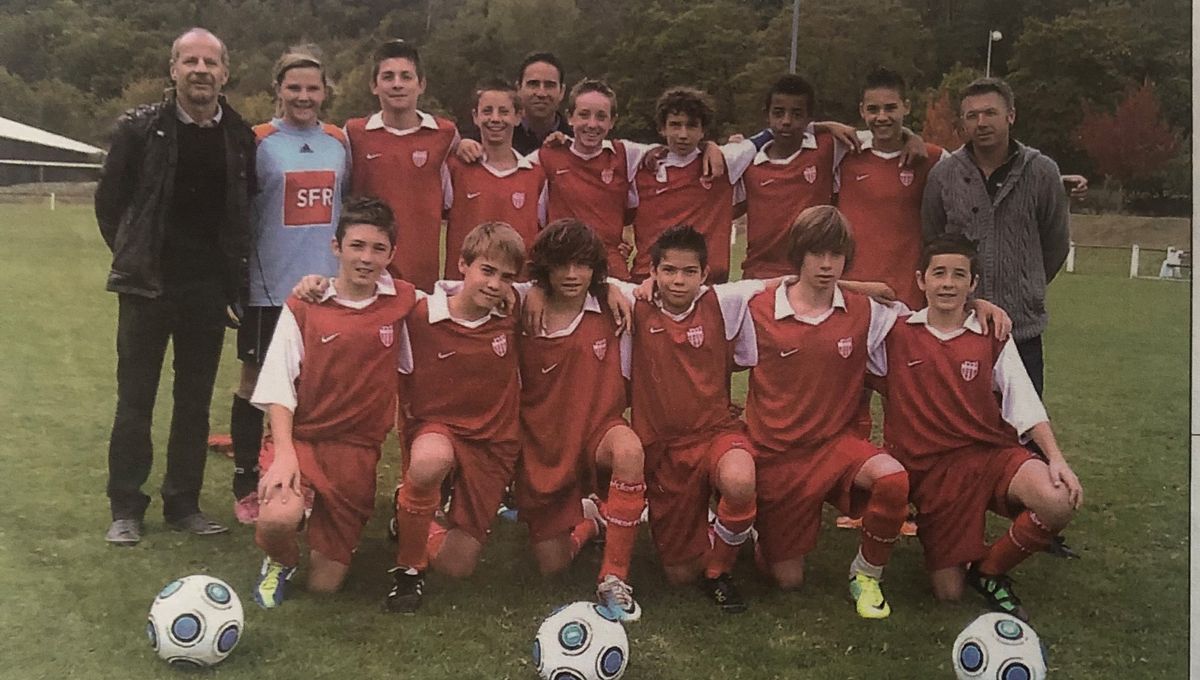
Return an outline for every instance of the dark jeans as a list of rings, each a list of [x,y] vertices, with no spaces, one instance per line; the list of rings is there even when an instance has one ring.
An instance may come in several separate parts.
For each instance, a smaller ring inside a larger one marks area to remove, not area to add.
[[[1044,368],[1042,338],[1040,335],[1023,341],[1016,342],[1016,348],[1039,397],[1043,396],[1044,376]]]
[[[219,285],[206,284],[175,287],[156,299],[120,293],[117,335],[117,405],[108,454],[109,476],[107,488],[113,519],[142,519],[151,498],[141,491],[152,467],[151,423],[162,366],[169,338],[173,345],[173,410],[167,452],[166,471],[161,490],[164,516],[171,521],[199,511],[199,496],[203,481],[209,426],[209,410],[224,337],[225,301]]]

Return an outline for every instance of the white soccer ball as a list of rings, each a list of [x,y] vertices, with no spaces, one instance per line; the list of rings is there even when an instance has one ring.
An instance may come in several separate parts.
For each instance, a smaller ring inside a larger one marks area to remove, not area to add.
[[[1037,634],[1027,624],[1012,616],[1000,613],[989,613],[981,616],[966,627],[958,636],[953,646],[952,661],[958,680],[1045,680],[1047,670],[1042,647]]]
[[[172,581],[162,588],[151,605],[146,631],[151,645],[160,657],[175,666],[208,667],[218,663],[227,657],[237,644],[244,630],[244,619],[242,605],[235,591],[224,581],[207,575],[192,575]]]
[[[627,668],[629,653],[628,640],[623,626],[604,608],[592,602],[580,601],[561,607],[553,612],[540,626],[533,647],[533,661],[538,674],[545,680],[615,680],[621,677]]]

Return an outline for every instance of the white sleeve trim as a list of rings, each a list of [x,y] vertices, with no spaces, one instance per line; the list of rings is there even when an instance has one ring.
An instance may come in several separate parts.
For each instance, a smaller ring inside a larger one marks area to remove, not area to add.
[[[1023,437],[1037,424],[1049,420],[1046,410],[1031,381],[1013,341],[1010,337],[997,358],[993,371],[993,388],[1001,394],[1001,417],[1016,429],[1017,433]]]
[[[303,338],[295,318],[289,307],[285,305],[282,309],[266,356],[263,363],[251,401],[254,406],[264,411],[272,404],[280,405],[294,412],[297,404],[296,380],[299,376],[304,355]]]
[[[726,162],[727,177],[731,185],[736,185],[753,161],[758,152],[752,141],[747,138],[739,142],[725,144],[720,147]]]

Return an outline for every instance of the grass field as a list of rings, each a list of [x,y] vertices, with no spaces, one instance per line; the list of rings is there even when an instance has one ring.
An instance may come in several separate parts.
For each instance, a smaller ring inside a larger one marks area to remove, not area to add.
[[[67,206],[54,212],[30,206],[0,206],[1,266],[10,287],[0,320],[0,508],[0,631],[0,678],[161,678],[175,675],[152,654],[143,633],[148,606],[159,588],[174,577],[204,571],[228,580],[245,598],[248,631],[236,652],[211,675],[222,678],[533,678],[528,651],[539,621],[557,604],[589,597],[599,554],[589,549],[566,576],[546,581],[536,576],[520,525],[499,524],[477,575],[461,583],[432,576],[424,610],[412,617],[385,616],[379,609],[392,547],[384,535],[396,448],[389,444],[377,510],[342,595],[320,599],[297,590],[282,609],[264,613],[248,601],[259,556],[246,526],[214,538],[192,538],[164,530],[157,497],[148,514],[146,539],[135,549],[113,549],[101,539],[107,525],[106,450],[114,403],[116,297],[102,290],[109,260],[88,206]],[[1117,264],[1058,278],[1049,293],[1053,319],[1047,338],[1048,402],[1061,443],[1088,491],[1085,507],[1067,534],[1082,560],[1069,562],[1038,555],[1015,573],[1048,652],[1052,679],[1177,678],[1186,677],[1188,556],[1188,288],[1182,284],[1125,279]],[[800,593],[777,593],[744,558],[738,571],[752,610],[743,616],[721,616],[693,590],[667,588],[643,539],[632,572],[645,617],[628,628],[633,652],[628,679],[746,678],[950,678],[949,647],[956,633],[983,609],[975,598],[951,606],[932,602],[915,540],[901,544],[888,571],[887,591],[895,613],[883,622],[859,621],[843,598],[846,566],[855,549],[856,534],[830,528],[810,561],[809,582]],[[229,461],[212,455],[202,504],[218,519],[232,524]],[[213,430],[225,431],[236,365],[230,333],[213,408]],[[159,454],[148,491],[160,481],[170,402],[170,371],[162,383],[154,435]]]

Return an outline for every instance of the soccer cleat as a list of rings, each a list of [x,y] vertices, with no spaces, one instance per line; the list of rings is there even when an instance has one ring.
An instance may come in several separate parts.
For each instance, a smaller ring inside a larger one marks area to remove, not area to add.
[[[172,530],[186,532],[194,535],[203,536],[222,534],[228,531],[227,527],[208,518],[201,512],[196,512],[178,519],[169,519],[165,522]]]
[[[977,564],[973,563],[969,566],[966,578],[968,584],[983,596],[994,611],[1011,615],[1025,622],[1029,622],[1029,617],[1020,600],[1012,588],[1012,579],[1006,575],[986,575],[979,572]]]
[[[115,519],[111,524],[106,533],[105,540],[110,543],[119,546],[124,546],[128,547],[137,545],[141,541],[142,527],[142,521],[137,519]]]
[[[257,491],[253,491],[240,499],[236,500],[234,504],[234,514],[239,523],[246,525],[250,525],[255,523],[259,514],[259,500]]]
[[[882,593],[880,581],[875,578],[859,572],[849,582],[849,593],[855,604],[858,615],[863,618],[870,619],[880,619],[887,618],[891,612],[890,606]]]
[[[263,561],[258,579],[253,592],[253,599],[261,607],[265,609],[275,608],[281,604],[285,598],[286,585],[296,570],[296,566],[288,567],[267,557]]]
[[[599,507],[598,498],[594,495],[582,498],[581,502],[584,518],[592,521],[595,523],[597,531],[595,536],[591,542],[599,546],[603,546],[606,541],[607,522],[604,517]]]
[[[1065,537],[1060,535],[1056,535],[1045,549],[1044,552],[1058,558],[1067,559],[1079,559],[1080,557],[1066,542]]]
[[[708,595],[721,609],[724,613],[740,613],[746,611],[747,605],[734,584],[730,574],[725,573],[713,578],[703,577],[701,583],[701,587]]]
[[[393,585],[387,594],[383,604],[386,612],[414,614],[420,607],[422,602],[424,585],[423,572],[413,570],[411,574],[405,567],[394,567],[387,572],[393,576]]]
[[[616,618],[623,622],[638,621],[641,616],[641,608],[633,597],[633,588],[616,576],[609,573],[598,585],[596,593],[598,603],[609,611]]]

